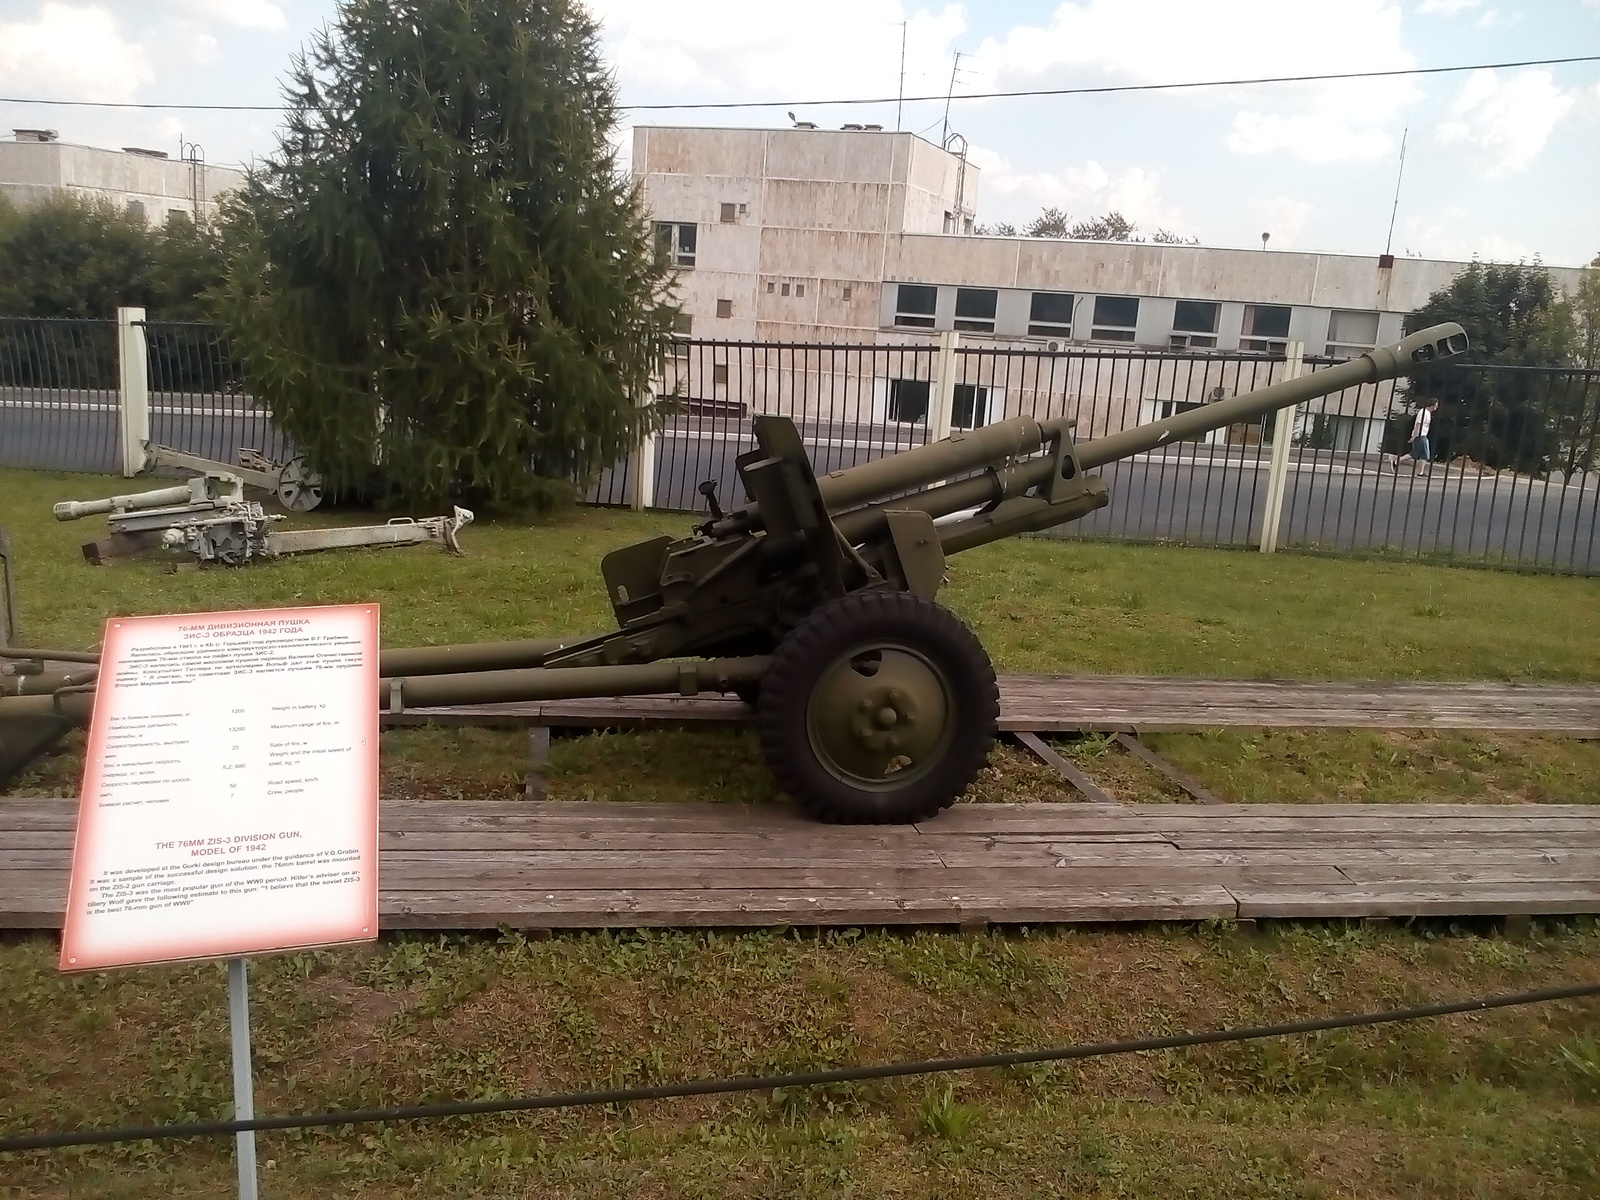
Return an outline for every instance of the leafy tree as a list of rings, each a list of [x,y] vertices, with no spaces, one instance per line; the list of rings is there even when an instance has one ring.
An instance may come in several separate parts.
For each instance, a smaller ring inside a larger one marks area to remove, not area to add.
[[[1108,241],[1132,241],[1136,225],[1119,212],[1111,211],[1102,216],[1079,222],[1070,229],[1065,236],[1072,239]]]
[[[1052,207],[1047,207],[1041,211],[1040,215],[1023,228],[1023,236],[1033,238],[1049,238],[1064,239],[1069,236],[1071,217],[1062,210]]]
[[[1099,217],[1076,222],[1062,210],[1050,206],[1023,229],[1022,235],[1027,237],[1078,240],[1141,242],[1146,239],[1136,236],[1137,225],[1115,209]],[[1163,244],[1198,244],[1198,240],[1159,227],[1149,240]],[[992,232],[1014,235],[1014,229],[1008,225],[995,228]]]
[[[625,454],[660,410],[639,405],[678,315],[665,296],[672,275],[607,144],[617,113],[614,85],[599,56],[596,25],[575,0],[344,0],[334,21],[296,61],[286,90],[293,109],[276,155],[251,176],[227,218],[232,264],[218,300],[257,391],[334,488],[361,488],[431,504],[449,498],[506,506],[547,505],[572,494],[572,485]]]
[[[1019,236],[1016,227],[1008,222],[1000,222],[993,225],[979,225],[974,232],[981,236],[995,236],[1014,237]]]
[[[1449,320],[1461,323],[1471,342],[1475,369],[1443,368],[1414,375],[1405,393],[1417,407],[1434,398],[1442,402],[1432,425],[1437,458],[1466,455],[1493,468],[1542,473],[1557,464],[1567,439],[1562,436],[1572,392],[1570,376],[1526,369],[1571,367],[1577,340],[1571,305],[1560,297],[1547,272],[1540,266],[1473,263],[1405,319],[1407,333]]]

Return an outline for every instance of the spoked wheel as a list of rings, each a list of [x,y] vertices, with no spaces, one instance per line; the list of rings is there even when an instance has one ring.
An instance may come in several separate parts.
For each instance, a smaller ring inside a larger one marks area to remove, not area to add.
[[[322,497],[323,480],[320,474],[310,470],[304,456],[297,456],[282,467],[279,473],[276,490],[277,500],[285,510],[293,512],[307,512],[317,507]]]
[[[815,610],[779,644],[760,683],[758,725],[764,754],[780,786],[812,816],[836,823],[902,823],[924,819],[948,806],[967,789],[986,760],[997,726],[998,692],[994,670],[980,642],[958,618],[931,600],[903,592],[866,592],[844,596]]]

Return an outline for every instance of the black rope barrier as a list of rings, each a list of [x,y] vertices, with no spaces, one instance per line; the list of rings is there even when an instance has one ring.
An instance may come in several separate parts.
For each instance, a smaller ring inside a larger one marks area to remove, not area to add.
[[[1600,995],[1600,983],[1584,983],[1526,992],[1271,1025],[1225,1029],[1141,1039],[768,1076],[751,1076],[571,1093],[556,1093],[517,1098],[193,1123],[62,1132],[0,1138],[0,1153],[135,1141],[229,1135],[247,1131],[277,1130],[633,1103],[641,1101],[812,1086],[1099,1057],[1302,1034],[1409,1021]]]

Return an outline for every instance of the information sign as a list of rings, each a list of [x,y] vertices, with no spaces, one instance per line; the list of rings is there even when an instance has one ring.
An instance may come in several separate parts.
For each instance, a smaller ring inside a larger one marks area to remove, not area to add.
[[[69,971],[251,954],[370,939],[377,936],[378,611],[375,605],[123,618],[108,620],[90,729],[60,966]]]

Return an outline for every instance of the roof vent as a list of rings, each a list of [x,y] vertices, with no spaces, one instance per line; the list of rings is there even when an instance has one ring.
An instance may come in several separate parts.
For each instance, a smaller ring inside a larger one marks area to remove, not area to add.
[[[40,143],[57,141],[59,137],[59,131],[51,129],[14,129],[13,134],[17,142],[33,142]]]
[[[850,131],[862,131],[865,127],[859,123],[848,123],[841,126],[841,130]]]
[[[817,129],[816,123],[807,121],[796,121],[792,127],[797,130],[813,130]]]
[[[126,153],[150,158],[165,159],[169,158],[168,152],[144,148],[126,146],[121,149]]]
[[[880,124],[864,124],[861,128],[865,131],[882,131],[884,127]]]

